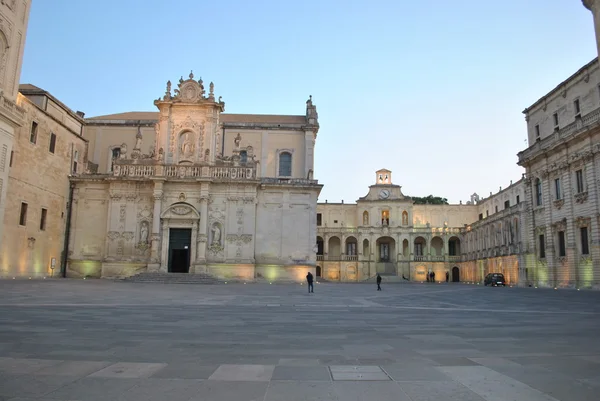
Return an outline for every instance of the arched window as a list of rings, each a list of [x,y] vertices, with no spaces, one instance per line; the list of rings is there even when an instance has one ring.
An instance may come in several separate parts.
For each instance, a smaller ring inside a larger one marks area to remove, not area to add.
[[[244,164],[247,163],[247,152],[246,150],[242,150],[241,152],[240,150],[240,163]]]
[[[292,156],[290,152],[281,152],[279,156],[279,174],[277,174],[281,177],[291,177],[292,175]]]

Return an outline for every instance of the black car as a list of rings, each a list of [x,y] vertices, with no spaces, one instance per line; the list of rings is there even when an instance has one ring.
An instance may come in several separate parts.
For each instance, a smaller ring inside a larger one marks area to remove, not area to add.
[[[506,281],[503,274],[501,273],[491,273],[486,276],[484,280],[484,284],[485,286],[489,285],[494,286],[506,286]]]

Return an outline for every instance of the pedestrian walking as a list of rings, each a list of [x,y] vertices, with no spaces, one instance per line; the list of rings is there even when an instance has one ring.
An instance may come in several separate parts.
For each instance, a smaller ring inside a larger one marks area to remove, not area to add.
[[[306,277],[308,285],[308,292],[310,293],[314,293],[313,278],[313,274],[312,276],[311,272],[308,272],[307,276]]]
[[[381,291],[381,283],[382,279],[380,275],[379,274],[378,272],[376,281],[377,283],[377,290],[380,291]]]

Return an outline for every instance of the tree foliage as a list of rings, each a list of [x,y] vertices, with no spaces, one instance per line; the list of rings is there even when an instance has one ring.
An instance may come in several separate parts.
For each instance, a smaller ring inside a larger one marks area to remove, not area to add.
[[[449,204],[447,198],[438,197],[438,196],[429,195],[426,197],[411,197],[412,199],[414,204],[432,204],[436,205],[445,204],[445,205]]]

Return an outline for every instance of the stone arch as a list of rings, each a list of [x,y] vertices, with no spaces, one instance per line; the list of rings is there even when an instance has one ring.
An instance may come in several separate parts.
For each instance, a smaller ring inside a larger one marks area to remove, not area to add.
[[[107,158],[107,173],[112,173],[113,171],[113,166],[114,160],[119,158],[121,154],[121,146],[120,144],[118,145],[111,145],[108,147]]]
[[[194,206],[186,202],[175,202],[166,209],[161,214],[161,219],[200,219],[200,214]]]
[[[408,239],[404,239],[402,242],[402,253],[404,257],[408,257],[409,255],[410,248],[409,247],[409,243]]]
[[[345,241],[345,254],[351,256],[356,256],[358,253],[358,243],[357,239],[353,236],[348,236]]]
[[[317,265],[316,268],[316,275],[317,277],[321,277],[322,275],[322,270],[321,266]]]
[[[293,175],[293,157],[294,149],[277,149],[277,167],[276,176],[282,178],[291,178]]]
[[[458,266],[454,266],[452,269],[452,282],[460,282],[460,270]]]
[[[455,236],[453,236],[449,238],[448,243],[448,252],[449,256],[460,256],[461,254],[461,242],[459,238]]]
[[[425,238],[421,236],[419,236],[414,239],[414,255],[417,257],[422,257],[425,255],[425,251],[427,244],[427,242]]]
[[[442,238],[438,236],[436,236],[432,238],[430,243],[431,247],[435,254],[435,256],[443,256],[444,242]]]
[[[381,236],[376,241],[377,251],[377,255],[376,260],[379,262],[395,262],[396,257],[396,244],[395,240],[391,237],[387,236]]]
[[[193,161],[196,150],[197,143],[196,138],[197,134],[192,129],[188,128],[184,128],[178,133],[177,137],[178,155],[179,155],[178,160],[179,163],[184,162],[188,162]]]
[[[363,221],[363,226],[368,226],[369,224],[369,212],[365,210],[362,215]]]
[[[189,244],[186,249],[188,250],[188,269],[201,255],[202,244],[206,244],[206,235],[198,233],[198,222],[200,219],[200,214],[195,207],[186,202],[175,202],[167,207],[160,215],[162,229],[161,250],[161,271],[165,272],[169,271],[170,267],[172,252],[170,241],[172,232],[179,231],[187,231],[187,240]],[[205,241],[197,243],[201,236]],[[222,229],[218,235],[222,235]],[[219,238],[221,242],[223,238]]]
[[[336,236],[333,236],[329,238],[328,245],[328,256],[331,258],[339,258],[341,255],[341,242],[340,238]]]
[[[362,248],[362,253],[364,257],[369,258],[370,256],[370,244],[368,239],[364,239],[363,241]]]

